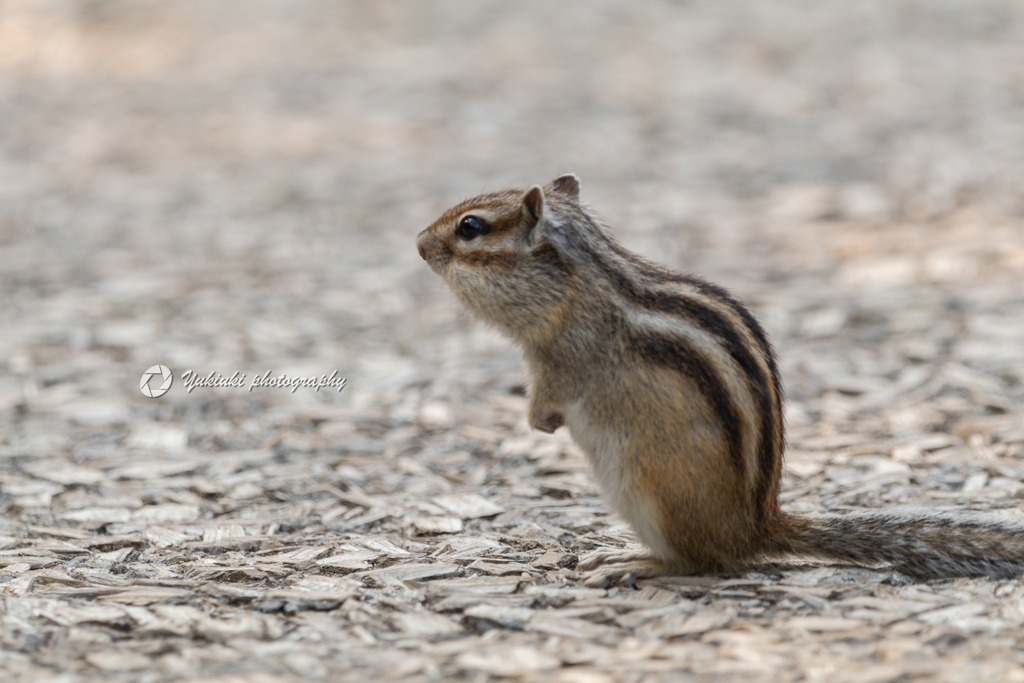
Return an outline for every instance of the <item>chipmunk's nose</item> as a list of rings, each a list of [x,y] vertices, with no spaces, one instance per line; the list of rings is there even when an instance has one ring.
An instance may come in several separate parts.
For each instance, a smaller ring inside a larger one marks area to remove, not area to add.
[[[427,254],[426,245],[429,239],[427,230],[424,230],[417,235],[417,246],[419,255],[425,260],[427,260]]]

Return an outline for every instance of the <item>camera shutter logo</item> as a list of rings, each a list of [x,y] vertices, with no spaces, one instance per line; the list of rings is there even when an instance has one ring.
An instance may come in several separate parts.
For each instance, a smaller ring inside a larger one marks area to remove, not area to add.
[[[157,398],[165,394],[170,389],[173,382],[173,376],[169,368],[163,365],[154,365],[147,370],[142,376],[140,383],[140,390],[146,396],[152,398]]]

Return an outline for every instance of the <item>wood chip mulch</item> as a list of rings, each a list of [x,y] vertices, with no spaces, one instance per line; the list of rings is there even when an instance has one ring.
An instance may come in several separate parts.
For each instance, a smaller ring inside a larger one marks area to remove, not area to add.
[[[605,3],[363,3],[320,0],[174,3],[11,0],[0,5],[0,678],[4,680],[229,681],[327,680],[746,681],[1024,681],[1024,583],[1020,580],[913,581],[893,571],[789,562],[742,574],[671,577],[602,589],[582,587],[575,563],[588,550],[634,545],[632,533],[600,500],[586,464],[566,435],[531,434],[525,422],[525,372],[508,342],[470,322],[415,252],[414,234],[455,201],[487,189],[541,182],[568,170],[582,176],[584,198],[607,217],[626,246],[665,264],[703,274],[747,300],[775,339],[787,388],[790,443],[782,500],[796,514],[908,505],[1020,515],[1024,496],[1024,84],[1024,11],[1011,0],[932,6],[910,3]],[[182,372],[345,376],[344,390],[183,386]],[[138,390],[143,371],[159,363],[176,373],[170,393],[152,400]]]

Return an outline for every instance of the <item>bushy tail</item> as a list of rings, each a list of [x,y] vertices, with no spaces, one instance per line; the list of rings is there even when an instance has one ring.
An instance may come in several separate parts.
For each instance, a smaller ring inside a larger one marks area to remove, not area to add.
[[[899,571],[919,579],[987,576],[1006,578],[1024,575],[1024,520],[1010,520],[994,515],[965,511],[953,513],[893,509],[813,517],[788,517],[774,532],[770,554],[777,556],[789,555],[845,562],[865,566],[890,565]]]

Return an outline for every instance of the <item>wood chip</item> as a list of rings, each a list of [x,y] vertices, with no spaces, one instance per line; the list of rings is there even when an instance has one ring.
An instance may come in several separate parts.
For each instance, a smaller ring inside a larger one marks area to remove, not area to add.
[[[153,522],[177,522],[194,521],[200,518],[200,511],[198,506],[184,504],[168,503],[166,504],[151,505],[140,508],[133,513],[133,518],[140,521]]]
[[[817,616],[805,616],[803,617],[793,617],[786,622],[789,627],[802,631],[821,632],[835,632],[856,630],[863,626],[864,622],[856,619],[836,618]]]
[[[413,528],[417,533],[428,534],[458,533],[462,531],[463,527],[461,518],[455,517],[423,517],[413,521]]]
[[[119,650],[104,650],[96,652],[92,652],[85,655],[85,659],[98,670],[109,673],[135,671],[149,668],[151,663],[149,657],[141,653],[135,652],[127,652]]]
[[[397,613],[391,616],[390,622],[402,635],[407,637],[433,639],[448,638],[460,635],[463,631],[461,626],[445,616],[431,613]]]
[[[78,485],[82,486],[96,484],[106,480],[106,476],[102,471],[86,467],[71,465],[65,465],[59,468],[53,468],[46,461],[29,462],[24,467],[26,472],[38,478],[66,486]]]
[[[465,494],[442,496],[435,498],[432,502],[462,519],[471,519],[494,516],[505,511],[503,507],[497,505],[477,494]]]
[[[407,563],[385,568],[372,570],[360,574],[364,576],[369,577],[383,584],[408,582],[413,581],[423,581],[451,576],[461,573],[462,569],[458,566],[441,563]]]
[[[531,608],[483,604],[477,604],[465,610],[463,615],[467,618],[492,623],[502,627],[521,631],[535,612]]]
[[[461,668],[501,677],[519,677],[558,668],[561,663],[556,657],[539,651],[534,648],[519,646],[508,646],[504,647],[494,647],[482,652],[470,651],[465,652],[456,658],[456,664]]]
[[[546,612],[537,612],[530,618],[525,627],[526,631],[535,631],[549,635],[573,637],[579,637],[599,639],[616,638],[619,633],[619,629],[594,623],[580,619],[565,617],[560,614],[544,611]]]

